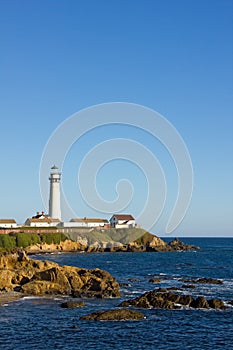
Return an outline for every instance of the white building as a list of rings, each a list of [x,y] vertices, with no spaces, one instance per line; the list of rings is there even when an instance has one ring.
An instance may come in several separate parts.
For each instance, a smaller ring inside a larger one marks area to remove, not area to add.
[[[49,217],[61,220],[61,214],[60,195],[60,187],[61,173],[58,172],[58,168],[55,164],[51,169],[52,171],[49,178],[50,182],[50,189],[49,208]]]
[[[86,218],[76,218],[72,219],[68,222],[61,222],[59,226],[66,227],[66,228],[71,227],[69,228],[79,227],[90,228],[99,227],[103,227],[109,224],[108,222],[109,221],[105,219],[93,218],[88,218],[84,217]]]
[[[15,220],[13,219],[0,219],[0,228],[16,228],[17,226],[17,224]]]
[[[133,216],[129,214],[115,214],[111,217],[110,221],[110,225],[111,227],[120,228],[130,228],[135,227],[136,223],[135,224],[135,220]]]
[[[34,227],[53,227],[58,225],[59,223],[60,225],[60,220],[55,218],[55,219],[48,216],[44,214],[44,212],[41,213],[37,212],[37,215],[32,217],[33,218],[29,218],[25,221],[25,225],[27,226]]]

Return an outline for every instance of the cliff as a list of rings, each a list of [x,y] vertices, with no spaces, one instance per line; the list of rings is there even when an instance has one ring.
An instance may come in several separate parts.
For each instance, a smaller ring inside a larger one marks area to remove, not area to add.
[[[200,248],[191,245],[187,245],[182,242],[177,238],[169,243],[167,243],[163,240],[155,235],[150,233],[143,229],[137,228],[117,229],[97,230],[92,230],[88,233],[80,231],[69,233],[68,232],[67,237],[76,242],[80,243],[84,247],[86,252],[103,251],[108,251],[112,252],[121,251],[133,251],[137,252],[148,251],[177,251],[198,249]]]
[[[187,245],[175,238],[172,242],[168,243],[156,236],[142,229],[137,228],[117,229],[111,229],[92,229],[86,230],[78,229],[72,230],[65,235],[64,233],[48,233],[38,234],[33,232],[27,233],[23,232],[11,235],[0,235],[0,246],[9,250],[18,249],[24,249],[29,254],[52,252],[115,252],[119,251],[126,252],[160,251],[170,251],[198,249],[198,247]]]

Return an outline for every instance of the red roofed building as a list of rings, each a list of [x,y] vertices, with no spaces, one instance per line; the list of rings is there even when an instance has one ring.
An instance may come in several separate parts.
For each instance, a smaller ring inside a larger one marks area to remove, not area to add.
[[[111,227],[120,228],[130,228],[135,227],[135,220],[133,216],[129,214],[115,214],[111,217],[110,221],[110,225]]]

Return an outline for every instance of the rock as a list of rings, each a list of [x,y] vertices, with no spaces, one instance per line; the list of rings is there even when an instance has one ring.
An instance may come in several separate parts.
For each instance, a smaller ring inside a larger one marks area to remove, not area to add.
[[[156,236],[155,235],[151,241],[148,246],[153,248],[154,247],[166,247],[167,245],[167,243],[158,237]]]
[[[223,282],[221,280],[212,278],[199,278],[195,280],[196,283],[207,284],[221,284],[222,286]]]
[[[223,301],[219,299],[212,299],[208,300],[209,307],[215,309],[226,309],[226,307]]]
[[[145,233],[132,242],[130,242],[131,246],[145,247],[145,248],[149,247],[153,248],[158,247],[162,247],[162,246],[166,247],[167,246],[166,242],[161,239],[155,235],[148,232],[143,232]]]
[[[46,281],[58,284],[60,287],[61,285],[61,293],[58,294],[70,294],[71,292],[71,287],[67,277],[66,276],[60,269],[59,267],[51,267],[53,268],[44,271],[36,272],[32,278],[31,281],[33,284],[33,281]]]
[[[119,283],[119,286],[122,287],[129,287],[132,286],[128,283]]]
[[[14,282],[13,284],[12,282],[14,281],[15,277],[15,272],[10,270],[1,270],[0,283],[0,291],[6,291],[15,289],[13,287]]]
[[[84,307],[85,305],[85,303],[83,302],[76,302],[72,301],[68,301],[61,304],[62,309],[63,308],[66,308],[70,309]]]
[[[98,321],[96,320],[103,321],[113,321],[132,320],[139,320],[145,318],[143,314],[141,312],[129,310],[130,309],[114,309],[116,310],[111,310],[95,312],[85,316],[80,317],[80,320],[93,320]]]
[[[221,280],[212,278],[204,278],[190,279],[180,278],[179,281],[187,283],[192,283],[209,284],[223,284],[223,282]]]
[[[168,291],[168,288],[160,288],[162,287],[155,289],[154,292],[160,293],[158,292],[163,293]]]
[[[184,284],[186,285],[182,285],[181,288],[188,289],[194,289],[197,287],[195,285],[189,284]]]
[[[75,297],[95,297],[99,298],[112,297],[119,297],[120,295],[118,282],[106,271],[98,269],[93,270],[79,269],[80,270],[78,273],[82,281],[82,286],[75,290],[73,290],[72,295]]]
[[[30,259],[23,253],[16,253],[0,257],[0,290],[21,292],[28,295],[62,294],[71,295],[78,297],[117,297],[120,295],[119,290],[119,285],[115,278],[111,276],[108,272],[98,269],[89,270],[70,266],[60,266],[56,263],[47,261],[39,261]]]
[[[128,281],[133,282],[139,282],[139,279],[135,278],[128,278]]]
[[[186,306],[191,306],[189,305],[193,302],[193,298],[189,295],[181,295],[179,299],[179,304]]]
[[[53,252],[57,252],[61,251],[66,252],[76,252],[83,251],[86,247],[80,243],[82,242],[75,242],[71,240],[67,239],[64,241],[62,241],[58,244],[51,243],[51,244],[44,243],[36,244],[26,247],[25,250],[27,254],[46,253]]]
[[[25,294],[30,295],[47,295],[62,294],[66,294],[67,290],[61,285],[57,283],[46,281],[31,281],[23,286],[18,290]],[[16,291],[18,291],[17,287],[13,289]]]
[[[190,307],[197,308],[209,308],[209,306],[208,302],[204,296],[200,296],[198,297],[191,302]]]
[[[128,244],[127,251],[130,252],[142,252],[146,251],[146,247],[144,246],[138,246],[134,244]]]
[[[194,250],[198,250],[201,248],[196,246],[195,246],[187,244],[186,244],[182,242],[176,237],[175,239],[168,243],[168,246],[174,251],[181,251]]]
[[[159,288],[153,291],[147,292],[136,298],[126,301],[124,301],[118,306],[123,307],[129,307],[129,306],[141,308],[148,308],[175,309],[183,307],[181,306],[196,308],[203,308],[224,309],[225,307],[223,301],[218,299],[214,299],[206,300],[206,298],[202,296],[197,297],[196,299],[189,295],[180,295],[176,293]]]
[[[158,283],[162,281],[158,278],[152,278],[148,281],[151,283]]]
[[[233,306],[233,300],[229,301],[227,303]]]
[[[189,279],[191,280],[186,279],[182,277],[183,278],[179,278],[178,281],[180,282],[189,283],[193,281],[194,280]]]
[[[158,292],[156,289],[155,291],[147,292],[140,296],[134,299],[127,301],[123,301],[119,306],[125,307],[126,306],[132,306],[142,308],[158,308],[169,309],[176,308],[178,307],[174,304],[179,302],[179,295],[169,292]]]

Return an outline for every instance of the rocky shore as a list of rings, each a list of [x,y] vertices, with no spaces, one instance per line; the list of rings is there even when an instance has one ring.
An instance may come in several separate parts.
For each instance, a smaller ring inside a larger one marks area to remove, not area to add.
[[[91,270],[69,266],[60,266],[55,262],[35,260],[29,258],[24,251],[12,254],[7,254],[0,256],[0,305],[13,301],[26,296],[49,296],[62,295],[71,297],[60,306],[68,309],[85,307],[85,302],[78,300],[76,301],[72,298],[108,298],[120,296],[120,286],[116,279],[107,272],[96,268]],[[232,305],[233,301],[225,301],[215,298],[207,298],[203,296],[193,296],[188,293],[189,288],[195,288],[196,284],[211,284],[220,285],[224,283],[220,280],[212,278],[205,278],[185,279],[181,278],[180,282],[188,283],[192,282],[194,285],[185,284],[180,287],[158,288],[144,293],[136,298],[128,300],[122,301],[118,308],[113,310],[97,311],[81,318],[83,320],[116,320],[141,319],[145,316],[137,311],[133,311],[127,308],[154,309],[180,309],[184,308],[224,310]],[[159,279],[155,277],[148,282],[155,283],[159,283]]]
[[[198,308],[209,309],[220,309],[224,310],[226,307],[223,301],[219,299],[207,299],[203,296],[199,296],[195,298],[190,295],[186,294],[181,294],[177,292],[166,289],[159,288],[149,292],[147,292],[136,298],[126,301],[124,301],[118,306],[123,307],[132,307],[148,309],[150,308],[161,309],[180,309],[184,307]]]
[[[23,251],[14,254],[2,255],[0,258],[0,291],[6,293],[10,296],[17,293],[21,296],[34,295],[38,295],[42,296],[47,295],[56,295],[60,294],[65,295],[69,295],[73,297],[95,297],[100,298],[117,297],[120,295],[118,281],[107,272],[103,270],[97,269],[90,270],[86,269],[69,266],[60,266],[54,262],[34,260],[29,258]]]

